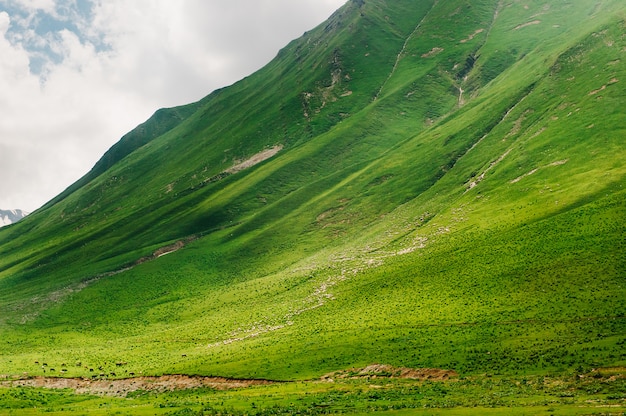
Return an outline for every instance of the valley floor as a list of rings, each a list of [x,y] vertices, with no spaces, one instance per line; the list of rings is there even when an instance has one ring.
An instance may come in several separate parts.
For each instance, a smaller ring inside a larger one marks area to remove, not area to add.
[[[0,390],[0,414],[15,415],[51,414],[56,415],[106,415],[110,414],[131,415],[303,415],[334,414],[437,415],[501,414],[512,415],[623,415],[626,410],[626,368],[598,369],[586,374],[535,375],[521,376],[484,375],[464,377],[441,370],[416,370],[412,373],[387,366],[371,366],[327,375],[318,380],[289,382],[212,379],[213,384],[188,383],[195,378],[181,376],[148,380],[144,378],[124,380],[127,385],[135,383],[142,388],[114,391],[121,385],[119,380],[98,380],[99,386],[109,384],[111,389],[91,390],[100,394],[77,393],[82,389],[68,381],[64,384],[58,380],[47,379],[49,388],[38,387],[43,379],[29,383],[33,379],[4,381]],[[194,388],[174,389],[183,385],[200,387]],[[188,382],[176,385],[184,378]]]

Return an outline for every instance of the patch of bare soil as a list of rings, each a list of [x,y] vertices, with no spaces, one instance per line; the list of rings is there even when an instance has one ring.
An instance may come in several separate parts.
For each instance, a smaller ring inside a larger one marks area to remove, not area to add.
[[[426,368],[414,368],[394,367],[390,365],[382,364],[373,364],[363,368],[356,368],[330,373],[321,377],[322,380],[331,382],[335,379],[349,379],[372,378],[387,378],[440,381],[452,379],[458,377],[458,373],[453,370]]]
[[[464,43],[468,42],[472,40],[479,34],[485,31],[483,30],[485,29],[481,28],[477,30],[474,33],[469,35],[468,38],[461,40],[460,43]]]
[[[434,56],[444,51],[444,49],[439,47],[435,47],[430,50],[430,51],[426,53],[421,55],[422,58],[429,58]]]
[[[144,263],[175,252],[181,249],[198,238],[197,236],[191,236],[186,238],[169,245],[161,247],[154,251],[151,255],[143,257],[137,260],[131,265],[126,268],[120,270],[125,271],[130,269],[136,266]]]
[[[178,390],[202,388],[210,388],[218,390],[224,390],[245,388],[257,385],[266,385],[275,383],[265,380],[257,380],[233,379],[218,377],[208,377],[177,375],[166,375],[158,377],[141,377],[126,379],[116,379],[112,380],[104,379],[66,378],[57,378],[37,377],[10,381],[0,382],[0,386],[7,387],[30,387],[54,389],[72,389],[78,394],[89,394],[124,397],[134,391],[147,391],[162,392]]]
[[[616,78],[612,78],[608,83],[604,85],[600,88],[589,92],[589,95],[595,95],[602,91],[604,91],[607,87],[608,86],[616,83],[620,81]]]
[[[498,164],[504,160],[512,150],[513,149],[509,149],[495,161],[491,163],[489,167],[479,175],[476,177],[471,181],[466,189],[466,192],[472,189],[478,185],[485,178],[486,174]]]
[[[225,171],[227,173],[233,174],[253,166],[266,160],[270,158],[276,154],[283,149],[283,145],[278,145],[268,149],[267,149],[256,154],[250,158],[244,161],[241,161]]]
[[[532,25],[536,25],[541,23],[541,21],[539,20],[536,20],[522,24],[519,25],[514,28],[514,30],[518,30]]]
[[[568,159],[563,159],[565,160],[561,160],[553,162],[549,164],[532,170],[508,182],[512,184],[513,184],[518,182],[525,178],[534,174],[540,170],[546,168],[551,167],[555,167],[560,166],[565,164],[570,160]]]

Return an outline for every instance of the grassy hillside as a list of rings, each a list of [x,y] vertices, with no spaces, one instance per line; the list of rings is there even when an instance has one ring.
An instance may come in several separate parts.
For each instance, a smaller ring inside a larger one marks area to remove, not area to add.
[[[446,1],[350,1],[323,24],[288,45],[261,71],[190,106],[160,111],[114,146],[90,173],[36,213],[0,231],[0,372],[14,377],[39,376],[126,378],[135,375],[184,374],[279,380],[311,380],[328,373],[380,363],[409,368],[444,368],[474,379],[466,390],[454,390],[453,406],[486,406],[463,398],[485,390],[484,374],[506,377],[568,377],[602,367],[613,367],[613,381],[623,379],[626,318],[625,161],[626,6],[619,0],[597,2],[464,0]],[[624,405],[613,384],[608,404]],[[567,380],[572,391],[600,394]],[[387,390],[390,398],[407,386],[393,384]],[[327,395],[300,385],[301,394]],[[517,390],[515,397],[540,393]],[[347,392],[367,387],[348,384]],[[252,409],[238,402],[230,409]],[[515,402],[523,408],[539,401]]]

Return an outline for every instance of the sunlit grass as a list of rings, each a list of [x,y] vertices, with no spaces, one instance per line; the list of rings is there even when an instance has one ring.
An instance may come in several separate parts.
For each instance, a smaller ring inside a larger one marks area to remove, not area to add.
[[[601,367],[626,365],[624,323],[626,304],[624,241],[626,156],[624,148],[624,4],[615,0],[596,7],[572,2],[509,4],[483,0],[468,5],[462,2],[398,2],[392,6],[352,2],[329,22],[288,45],[266,69],[187,108],[157,113],[145,126],[144,146],[135,148],[130,139],[121,142],[120,154],[135,150],[65,198],[0,233],[0,373],[15,377],[46,376],[123,378],[142,375],[189,374],[299,381],[295,383],[233,393],[202,392],[187,405],[177,400],[175,410],[203,411],[207,402],[220,411],[252,412],[252,399],[259,393],[264,410],[276,405],[284,414],[296,400],[313,415],[328,408],[323,403],[337,401],[334,411],[407,413],[397,404],[434,405],[433,414],[465,414],[459,407],[511,406],[511,415],[552,405],[536,385],[526,392],[515,383],[500,403],[490,395],[490,377],[567,376]],[[370,364],[453,369],[473,380],[466,391],[454,390],[462,384],[428,385],[424,396],[403,395],[405,384],[394,383],[367,408],[373,387],[349,383],[336,387],[303,383],[327,373]],[[173,414],[174,410],[149,405],[151,400],[164,405],[179,394],[140,398],[131,411],[132,400],[87,398],[63,392],[0,390],[0,403],[13,410],[40,403],[61,414],[83,405],[92,410]],[[272,158],[235,174],[223,174],[238,162],[278,144],[285,147]],[[554,400],[561,414],[578,414],[578,407],[562,397]],[[599,390],[584,393],[620,406],[622,396],[608,400]],[[156,259],[159,248],[175,245],[179,250]],[[452,398],[428,396],[440,387],[450,390]],[[225,401],[215,406],[213,394]]]

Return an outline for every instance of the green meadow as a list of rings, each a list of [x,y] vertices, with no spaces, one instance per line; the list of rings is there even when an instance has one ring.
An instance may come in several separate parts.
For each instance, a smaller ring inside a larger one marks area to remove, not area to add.
[[[121,139],[87,175],[25,220],[0,230],[0,414],[50,414],[240,415],[319,414],[457,415],[474,414],[623,414],[626,410],[626,146],[626,5],[620,0],[589,1],[401,0],[392,1],[349,1],[326,22],[290,43],[262,70],[193,104],[161,111]],[[226,390],[204,388],[95,392],[22,385],[22,381],[67,379],[102,383],[168,375],[211,376],[235,380],[266,380],[274,383]],[[455,372],[447,378],[403,378],[394,373],[355,374],[374,363],[397,369],[437,369]],[[353,371],[353,376],[329,380],[325,375]]]
[[[222,391],[207,389],[185,390],[164,393],[136,392],[124,398],[85,395],[77,396],[66,390],[22,389],[1,389],[2,405],[0,409],[8,414],[21,415],[54,414],[119,415],[313,415],[336,414],[431,415],[505,414],[510,415],[595,415],[620,414],[624,412],[624,382],[609,382],[606,375],[595,374],[581,380],[578,376],[535,376],[515,378],[490,377],[464,378],[451,382],[370,379],[327,382],[316,381],[254,387],[243,390]]]

